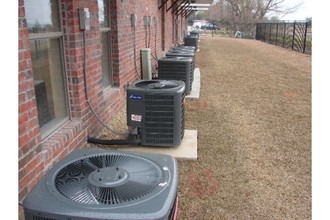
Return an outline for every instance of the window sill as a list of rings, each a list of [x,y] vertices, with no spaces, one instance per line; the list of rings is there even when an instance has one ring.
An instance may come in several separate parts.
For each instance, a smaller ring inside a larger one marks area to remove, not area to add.
[[[66,117],[63,119],[58,120],[54,119],[51,121],[47,123],[47,124],[40,128],[41,138],[43,140],[45,140],[49,138],[49,136],[50,136],[62,127],[66,125],[69,121],[68,117]]]
[[[106,97],[116,94],[116,95],[120,95],[120,87],[113,87],[109,86],[105,88],[104,87],[103,92],[104,96]]]
[[[42,141],[42,143],[43,149],[49,152],[50,152],[52,156],[57,149],[62,148],[62,150],[65,150],[67,146],[69,146],[68,142],[74,141],[78,135],[79,137],[79,133],[82,132],[82,121],[79,119],[74,119],[69,121],[48,137]]]

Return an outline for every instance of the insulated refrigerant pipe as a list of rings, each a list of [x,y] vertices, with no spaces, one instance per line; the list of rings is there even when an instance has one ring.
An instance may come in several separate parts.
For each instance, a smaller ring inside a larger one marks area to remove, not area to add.
[[[137,140],[121,139],[102,139],[97,138],[88,136],[87,141],[88,143],[104,145],[139,145],[141,144],[141,140]]]

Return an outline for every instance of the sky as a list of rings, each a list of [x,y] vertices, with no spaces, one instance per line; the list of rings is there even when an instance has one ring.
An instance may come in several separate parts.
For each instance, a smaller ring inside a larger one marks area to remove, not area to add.
[[[302,3],[302,5],[300,7],[295,13],[289,14],[285,16],[276,16],[278,17],[282,20],[304,20],[307,18],[312,17],[312,2],[314,2],[314,5],[316,0],[284,0],[283,5],[283,6],[287,7],[291,7],[300,3]],[[213,0],[213,2],[219,1],[217,0]],[[317,1],[321,1],[323,0],[319,0]],[[324,3],[325,2],[321,3],[324,4]]]
[[[301,2],[303,3],[300,7],[295,13],[289,14],[285,16],[280,18],[282,20],[304,20],[308,17],[312,17],[312,4],[313,0],[286,0],[284,4],[284,5],[288,6],[292,6],[300,3]],[[315,2],[315,0],[314,0],[314,4]]]

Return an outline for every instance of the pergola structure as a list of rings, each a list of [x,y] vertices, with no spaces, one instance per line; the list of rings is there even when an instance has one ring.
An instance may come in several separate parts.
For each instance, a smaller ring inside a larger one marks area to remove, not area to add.
[[[177,15],[186,16],[184,17],[189,17],[191,13],[195,12],[196,11],[208,10],[211,5],[213,1],[214,0],[174,0],[172,4],[165,4],[170,1],[168,0],[161,0],[161,2],[159,8],[160,10],[162,7],[166,7],[166,11],[172,10],[172,13],[174,13]]]

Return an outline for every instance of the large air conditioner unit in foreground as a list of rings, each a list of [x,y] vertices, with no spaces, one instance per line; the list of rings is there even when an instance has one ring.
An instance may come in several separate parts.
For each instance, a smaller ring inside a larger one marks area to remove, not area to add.
[[[181,141],[184,135],[185,121],[185,110],[184,106],[185,90],[185,84],[183,81],[169,80],[139,80],[130,84],[127,88],[127,124],[133,132],[134,131],[139,135],[141,140],[141,145],[158,146],[177,146],[181,144]]]
[[[189,94],[192,88],[194,70],[194,66],[193,59],[190,57],[164,57],[158,60],[158,75],[159,79],[174,80],[181,80],[185,82],[186,89],[185,91],[186,95]]]
[[[176,160],[170,156],[154,154],[141,154],[118,151],[90,150],[75,150],[62,160],[53,166],[26,197],[23,202],[24,213],[26,220],[78,220],[82,219],[101,220],[107,220],[114,219],[118,220],[145,219],[157,219],[162,220],[175,219],[177,211],[177,200],[178,170]]]

